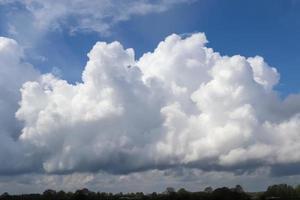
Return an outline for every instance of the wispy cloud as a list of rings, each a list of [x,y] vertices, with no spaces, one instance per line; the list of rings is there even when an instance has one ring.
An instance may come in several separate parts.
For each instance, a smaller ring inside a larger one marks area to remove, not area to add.
[[[89,1],[79,0],[74,1],[66,0],[53,0],[55,1],[47,0],[43,1],[33,0],[27,0],[23,1],[15,0],[1,0],[0,4],[20,4],[24,9],[30,13],[35,27],[39,30],[50,30],[63,28],[68,30],[72,33],[80,31],[94,31],[102,34],[106,34],[110,32],[112,26],[121,21],[127,20],[134,16],[145,15],[151,13],[157,13],[165,11],[173,7],[174,5],[182,3],[193,2],[190,0],[179,0],[175,1],[165,0],[160,1],[138,0],[126,0],[122,1],[112,0],[93,0]]]

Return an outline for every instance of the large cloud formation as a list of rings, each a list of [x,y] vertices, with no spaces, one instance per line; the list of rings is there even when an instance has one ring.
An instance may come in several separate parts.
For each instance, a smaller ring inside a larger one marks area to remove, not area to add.
[[[175,34],[169,36],[152,52],[146,53],[140,59],[135,60],[133,49],[126,49],[118,42],[109,43],[98,42],[88,54],[89,60],[82,75],[82,83],[71,84],[50,74],[43,75],[36,81],[26,82],[21,89],[22,97],[16,117],[25,124],[18,140],[24,145],[29,155],[36,159],[34,163],[40,163],[40,168],[47,173],[64,173],[102,170],[111,173],[127,173],[152,169],[165,169],[179,166],[197,168],[204,170],[222,170],[245,171],[264,166],[271,167],[275,173],[283,173],[284,169],[297,166],[300,162],[300,133],[300,95],[292,95],[282,100],[273,88],[279,82],[279,75],[275,68],[270,67],[261,57],[246,58],[241,56],[223,56],[206,47],[207,40],[204,34],[199,33],[183,38]]]
[[[62,174],[77,172],[90,172],[103,171],[114,174],[124,174],[155,169],[161,170],[181,167],[186,168],[196,168],[205,171],[229,171],[241,173],[262,168],[270,168],[272,173],[277,175],[298,174],[300,162],[300,95],[295,94],[282,99],[274,88],[279,81],[279,74],[276,69],[268,65],[262,57],[223,56],[206,46],[206,37],[202,32],[185,37],[174,34],[169,36],[152,52],[146,53],[136,61],[133,49],[126,49],[118,42],[109,43],[101,42],[96,43],[88,55],[89,59],[82,74],[82,81],[73,85],[51,74],[45,74],[26,82],[21,89],[21,99],[15,117],[24,124],[20,134],[11,135],[12,131],[7,134],[2,133],[9,123],[1,124],[1,133],[12,143],[3,142],[5,151],[18,161],[18,172],[27,171],[37,171],[41,173]],[[0,65],[7,66],[19,66],[21,61],[14,41],[3,38],[6,50],[0,52],[1,62],[12,61]],[[8,89],[17,94],[16,89],[19,85],[13,87],[13,83],[6,83]],[[22,64],[23,68],[33,72],[29,64]],[[11,51],[17,59],[6,55],[6,51]],[[7,173],[7,169],[0,169],[1,174]],[[6,157],[1,153],[1,160]],[[1,93],[1,98],[7,96]],[[13,114],[13,108],[8,112]],[[1,109],[8,107],[1,105]]]

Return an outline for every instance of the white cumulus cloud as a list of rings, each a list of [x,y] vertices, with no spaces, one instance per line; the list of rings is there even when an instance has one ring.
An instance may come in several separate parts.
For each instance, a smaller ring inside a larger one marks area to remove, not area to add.
[[[206,46],[207,40],[202,32],[183,38],[175,34],[169,36],[152,52],[146,53],[136,61],[133,49],[126,49],[118,42],[109,43],[97,42],[88,55],[89,59],[82,74],[82,82],[71,84],[50,74],[42,75],[38,80],[25,83],[21,89],[22,97],[16,117],[25,124],[18,141],[26,147],[26,151],[39,164],[41,169],[48,173],[65,173],[102,170],[111,173],[119,174],[156,169],[166,169],[176,167],[198,168],[204,170],[220,170],[245,171],[268,166],[275,173],[281,174],[281,168],[292,167],[300,163],[300,133],[300,110],[299,95],[295,94],[281,99],[274,88],[279,81],[279,74],[276,69],[268,65],[262,57],[224,56]]]

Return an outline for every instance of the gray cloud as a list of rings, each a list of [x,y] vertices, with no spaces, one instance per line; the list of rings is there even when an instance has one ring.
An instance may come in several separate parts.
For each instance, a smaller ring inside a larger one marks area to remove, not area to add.
[[[199,191],[208,186],[217,187],[221,187],[225,186],[229,187],[233,187],[237,184],[241,184],[246,191],[260,191],[265,190],[267,185],[284,182],[293,185],[298,184],[299,176],[281,177],[268,177],[268,169],[260,168],[252,173],[238,175],[238,176],[230,172],[218,172],[214,171],[210,172],[206,172],[196,169],[176,168],[178,169],[160,170],[153,170],[125,175],[115,175],[103,173],[76,173],[65,175],[27,174],[7,177],[1,176],[0,179],[1,192],[18,193],[25,193],[42,192],[47,189],[51,188],[56,190],[73,191],[77,190],[79,188],[89,188],[90,190],[104,192],[141,192],[152,193],[153,191],[162,192],[167,187],[173,187],[176,189],[185,188],[192,191]]]
[[[0,111],[0,139],[1,143],[0,148],[0,158],[1,164],[0,168],[1,174],[9,174],[19,172],[23,172],[32,167],[24,160],[26,159],[23,154],[22,144],[17,141],[19,136],[21,133],[22,125],[15,117],[15,113],[18,109],[19,105],[18,104],[21,98],[20,92],[19,90],[24,82],[38,78],[39,74],[30,64],[23,61],[23,50],[14,40],[2,37],[0,37]]]

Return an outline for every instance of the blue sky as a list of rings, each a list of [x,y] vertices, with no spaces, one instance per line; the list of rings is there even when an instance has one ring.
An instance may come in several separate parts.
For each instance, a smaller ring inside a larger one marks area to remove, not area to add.
[[[158,13],[152,13],[142,16],[134,17],[128,20],[120,22],[112,26],[109,35],[91,31],[87,32],[77,32],[71,35],[69,29],[52,30],[43,34],[40,39],[33,43],[34,53],[28,52],[29,56],[33,57],[33,63],[43,72],[49,72],[54,67],[61,69],[62,76],[69,81],[74,82],[80,80],[81,72],[87,60],[86,55],[96,41],[119,41],[126,47],[131,47],[135,49],[136,55],[138,58],[144,53],[153,50],[161,40],[172,33],[183,34],[187,33],[202,32],[206,34],[209,41],[208,46],[214,49],[224,55],[234,55],[239,54],[245,56],[250,56],[261,55],[272,66],[276,67],[279,71],[281,75],[281,83],[276,88],[285,96],[290,93],[299,92],[300,79],[298,77],[300,73],[300,59],[299,55],[300,49],[300,25],[299,21],[300,15],[299,11],[300,7],[299,1],[291,0],[264,0],[242,1],[236,0],[228,2],[216,0],[200,0],[192,3],[175,5],[166,12]],[[7,21],[10,17],[6,16],[8,10],[12,12],[8,6],[1,8],[2,18],[0,34],[5,36],[12,36],[8,32],[7,25]],[[18,42],[31,43],[30,39],[13,36]],[[25,34],[31,34],[26,27],[19,26],[20,32]],[[32,26],[29,13],[27,14],[26,25]],[[20,7],[21,11],[15,12],[11,15],[15,18],[19,13],[26,12]],[[47,58],[42,63],[39,56]],[[14,19],[16,22],[20,19]]]
[[[88,1],[82,0],[0,0],[0,163],[6,163],[0,166],[0,192],[40,192],[48,188],[71,190],[86,187],[95,190],[118,192],[139,191],[149,192],[160,191],[169,186],[177,188],[185,187],[193,191],[210,185],[216,187],[243,184],[248,191],[259,191],[272,184],[285,182],[294,185],[298,184],[300,173],[300,87],[300,3],[296,0],[233,0],[229,1],[213,0],[92,0]]]

